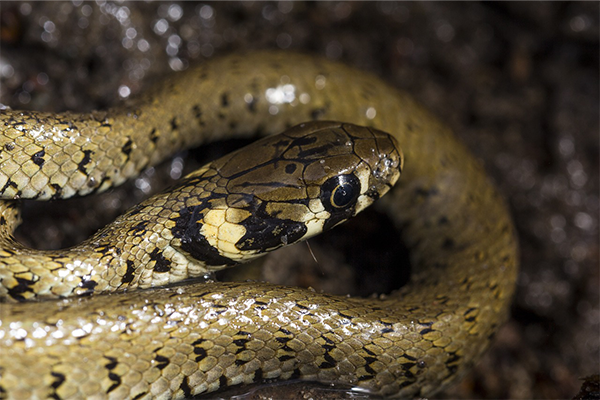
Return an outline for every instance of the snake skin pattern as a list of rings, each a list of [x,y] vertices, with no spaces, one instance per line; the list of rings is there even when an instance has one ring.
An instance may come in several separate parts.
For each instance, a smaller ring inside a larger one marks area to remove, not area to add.
[[[180,149],[219,138],[244,136],[258,131],[268,135],[303,122],[313,120],[336,120],[379,129],[394,135],[407,158],[401,181],[381,202],[409,246],[413,273],[409,284],[394,293],[374,299],[351,298],[315,293],[311,290],[256,283],[210,283],[29,303],[4,304],[1,311],[0,393],[7,398],[180,398],[233,385],[272,379],[301,379],[350,384],[384,396],[411,397],[431,395],[472,366],[488,345],[498,327],[506,318],[518,270],[518,252],[514,229],[505,205],[479,164],[442,124],[409,97],[373,76],[326,60],[292,53],[262,52],[219,58],[165,80],[139,97],[112,109],[84,114],[1,111],[0,186],[4,198],[61,198],[101,191],[120,183]],[[44,294],[35,284],[36,257],[45,256],[14,243],[10,235],[17,213],[14,203],[5,200],[2,204],[2,279],[5,290],[26,298]],[[76,289],[45,290],[48,295],[78,294],[118,286],[125,280],[141,282],[148,276],[126,268],[104,282],[86,278],[85,270],[74,277]],[[80,266],[58,252],[44,270],[77,271]],[[148,253],[139,257],[150,265],[168,265],[163,259]],[[177,275],[156,281],[156,285],[180,280]],[[101,240],[94,244],[124,250]]]

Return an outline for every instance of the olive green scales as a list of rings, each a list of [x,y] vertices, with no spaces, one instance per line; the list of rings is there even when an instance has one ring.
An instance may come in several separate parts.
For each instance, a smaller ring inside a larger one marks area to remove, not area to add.
[[[409,97],[371,75],[326,60],[290,53],[259,52],[215,59],[185,73],[176,74],[134,100],[113,109],[86,114],[1,111],[0,185],[4,198],[60,198],[100,191],[124,181],[180,149],[220,138],[244,136],[258,131],[269,135],[310,120],[341,121],[374,128],[359,128],[338,123],[325,123],[326,130],[386,131],[395,137],[407,159],[398,185],[380,201],[410,247],[414,272],[407,287],[378,299],[347,298],[261,283],[212,283],[28,303],[2,304],[0,387],[8,398],[52,397],[59,398],[176,398],[267,378],[295,378],[352,384],[386,396],[409,397],[431,395],[474,364],[507,314],[518,270],[518,246],[506,206],[485,175],[481,166],[454,138],[449,130]],[[83,244],[88,249],[115,257],[135,253],[109,272],[86,272],[87,264],[67,253],[30,251],[13,242],[11,234],[18,212],[13,201],[2,201],[2,288],[8,301],[40,296],[59,296],[128,287],[161,285],[203,273],[215,260],[202,264],[193,256],[213,248],[213,257],[228,260],[241,250],[230,247],[232,242],[245,236],[247,230],[235,226],[247,216],[243,211],[205,211],[213,226],[230,225],[221,232],[193,234],[169,218],[166,199],[142,203]],[[297,228],[315,232],[348,216],[332,221],[324,203],[337,201],[331,190],[326,197],[308,188],[304,200],[279,201],[274,214],[298,215],[298,208],[312,212]],[[119,242],[119,220],[148,211],[156,213],[156,226],[132,225],[122,231],[137,229],[139,243]],[[361,173],[343,170],[342,175],[357,176],[365,204],[378,196]],[[382,139],[395,155],[380,156],[378,165],[399,166],[402,158],[390,140]],[[261,247],[244,250],[253,254],[288,243],[288,237],[269,239]],[[264,204],[297,196],[290,184]],[[230,178],[218,177],[210,188],[227,192]],[[256,179],[264,183],[263,174],[250,174],[253,178],[240,183],[241,192]],[[202,220],[196,215],[186,215],[188,222]],[[335,181],[332,191],[349,182]],[[292,239],[304,237],[296,229]],[[320,186],[330,178],[322,176]],[[232,251],[219,251],[221,245]]]

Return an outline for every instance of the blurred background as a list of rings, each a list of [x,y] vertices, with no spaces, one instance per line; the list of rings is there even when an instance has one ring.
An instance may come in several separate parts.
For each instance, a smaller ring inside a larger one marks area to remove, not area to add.
[[[83,2],[78,0],[69,2],[1,2],[0,103],[18,109],[87,111],[107,107],[138,92],[163,75],[182,70],[217,55],[262,47],[318,54],[378,74],[391,85],[406,90],[448,124],[482,162],[510,204],[520,239],[522,267],[510,321],[499,331],[493,346],[473,371],[436,398],[572,398],[578,391],[583,377],[599,372],[599,106],[599,4],[595,2],[487,2],[483,3],[311,2]],[[229,144],[198,152],[182,152],[173,161],[145,172],[141,177],[122,188],[90,199],[67,201],[64,206],[25,204],[25,222],[19,231],[19,239],[36,248],[57,248],[78,242],[130,206]],[[324,242],[310,241],[320,265],[316,266],[306,246],[299,246],[265,264],[267,280],[269,265],[280,264],[286,259],[302,260],[313,277],[295,276],[297,283],[328,289],[328,281],[356,283],[351,274],[328,268],[349,256],[328,250],[329,242],[347,242],[352,234],[342,234]],[[361,228],[364,236],[377,227]],[[355,289],[340,289],[342,294]]]

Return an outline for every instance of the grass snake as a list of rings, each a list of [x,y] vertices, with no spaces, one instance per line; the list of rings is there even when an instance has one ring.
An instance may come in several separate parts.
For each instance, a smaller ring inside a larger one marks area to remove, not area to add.
[[[258,131],[267,136],[299,124],[339,135],[337,141],[359,138],[370,146],[346,144],[352,152],[336,155],[328,165],[346,178],[332,182],[322,173],[312,189],[300,189],[288,180],[254,210],[244,191],[255,186],[273,186],[267,172],[275,167],[262,150],[251,151],[253,166],[244,172],[244,181],[230,183],[241,174],[235,154],[219,160],[219,168],[209,165],[188,177],[172,191],[140,204],[86,242],[86,250],[71,249],[71,253],[29,250],[14,241],[11,232],[18,220],[18,207],[12,199],[0,202],[0,290],[6,296],[1,307],[0,393],[7,398],[177,398],[272,378],[344,383],[390,397],[430,396],[470,368],[478,359],[507,315],[518,269],[518,245],[506,205],[485,174],[481,165],[453,136],[449,129],[405,94],[367,73],[309,55],[264,51],[217,58],[163,80],[139,96],[107,111],[50,113],[1,110],[0,185],[3,198],[57,199],[103,191],[120,183],[184,148],[223,138],[248,136]],[[413,268],[410,283],[396,292],[374,298],[343,297],[265,283],[201,283],[151,290],[131,290],[177,282],[233,260],[242,251],[252,256],[336,224],[386,190],[389,181],[374,191],[366,176],[389,174],[389,169],[371,166],[362,158],[350,171],[345,163],[362,151],[366,159],[386,147],[391,152],[373,165],[400,164],[400,157],[394,143],[376,130],[388,132],[398,141],[407,160],[400,180],[380,202],[408,244]],[[299,209],[312,211],[312,216],[277,238],[263,229],[263,239],[253,239],[262,230],[238,227],[254,213],[265,215],[269,214],[293,221]],[[280,166],[288,175],[321,161],[300,162],[301,145],[286,147],[279,136],[267,140],[269,150],[295,153]],[[243,206],[230,213],[221,209],[199,212],[207,202]],[[361,205],[340,213],[328,212],[339,201],[343,206],[349,196]],[[320,143],[321,134],[305,140],[300,128],[292,128],[292,140]],[[70,296],[117,289],[110,295]],[[13,302],[46,297],[59,297],[39,302]],[[202,232],[187,229],[202,220]],[[152,222],[137,217],[153,212]],[[345,187],[360,186],[360,195]],[[230,250],[217,253],[215,244]],[[328,155],[328,143],[318,147]],[[240,189],[232,196],[230,185]],[[231,243],[243,243],[243,251]],[[195,258],[208,257],[203,264]]]

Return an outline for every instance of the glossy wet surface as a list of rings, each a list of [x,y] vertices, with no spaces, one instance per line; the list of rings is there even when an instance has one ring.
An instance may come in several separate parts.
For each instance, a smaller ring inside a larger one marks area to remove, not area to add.
[[[1,102],[15,108],[54,111],[100,108],[141,89],[150,79],[224,52],[253,48],[294,49],[324,55],[379,74],[392,84],[407,90],[450,125],[484,163],[511,204],[522,245],[522,272],[511,321],[500,331],[493,349],[484,358],[479,367],[458,384],[437,397],[485,398],[565,398],[577,393],[581,377],[598,371],[598,3],[469,5],[451,4],[339,3],[316,4],[290,3],[219,4],[167,3],[2,3]],[[36,246],[59,247],[79,241],[88,234],[79,224],[85,220],[93,231],[152,190],[181,175],[181,165],[191,169],[192,162],[177,158],[163,168],[150,171],[130,185],[138,190],[132,195],[118,189],[95,200],[98,208],[90,208],[89,200],[69,202],[59,213],[58,221],[38,221],[36,215],[50,215],[48,208],[30,210],[21,234]],[[284,259],[300,260],[315,273],[302,278],[304,284],[319,288],[319,276],[343,276],[346,272],[328,272],[328,259],[335,265],[348,256],[310,242],[320,266],[316,266],[305,245],[292,251],[306,251]]]

